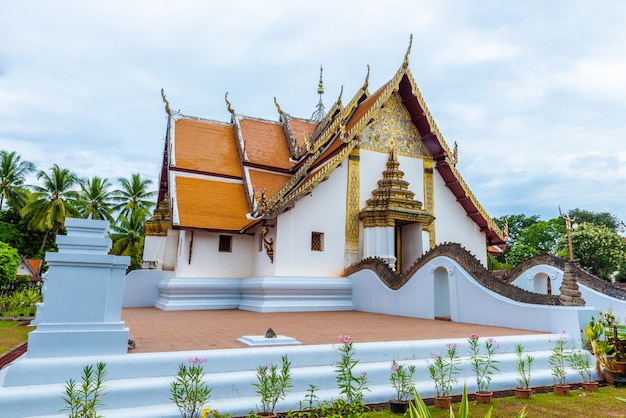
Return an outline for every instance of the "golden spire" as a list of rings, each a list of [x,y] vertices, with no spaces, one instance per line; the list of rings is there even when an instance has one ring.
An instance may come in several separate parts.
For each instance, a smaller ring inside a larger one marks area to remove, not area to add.
[[[408,48],[404,58],[403,64],[403,68],[408,68],[409,63],[408,58],[409,55],[411,50],[412,42],[413,38],[412,34],[411,34]]]
[[[284,114],[283,113],[283,112],[280,106],[277,101],[276,97],[274,97],[274,103],[276,107],[279,114],[280,115]]]
[[[322,100],[322,96],[324,93],[323,80],[322,76],[323,70],[322,66],[320,66],[320,78],[317,91],[319,95],[319,101],[314,112],[311,117],[311,120],[318,123],[324,118],[326,112]]]
[[[323,71],[323,67],[321,65],[320,67],[320,77],[318,86],[318,90],[317,91],[319,95],[324,94],[323,79],[322,75]]]
[[[163,87],[161,90],[161,93],[162,99],[165,104],[165,110],[168,115],[170,115],[171,114],[169,106],[169,103],[166,98]]]
[[[231,104],[228,99],[228,92],[226,92],[225,95],[225,101],[227,105],[227,110],[232,114],[234,114],[235,113],[232,107],[231,108]]]

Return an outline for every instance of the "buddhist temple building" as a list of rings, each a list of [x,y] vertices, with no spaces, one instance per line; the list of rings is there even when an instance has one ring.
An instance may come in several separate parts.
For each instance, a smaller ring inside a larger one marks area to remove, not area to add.
[[[366,258],[382,258],[394,271],[403,272],[428,250],[444,242],[458,242],[486,265],[488,251],[505,251],[505,237],[474,196],[456,168],[457,151],[446,143],[429,111],[409,68],[410,45],[401,66],[388,82],[371,92],[369,86],[369,67],[362,86],[345,105],[341,94],[327,112],[322,102],[323,82],[321,75],[318,90],[320,101],[310,119],[292,116],[281,108],[275,97],[277,121],[265,120],[238,113],[226,94],[226,105],[231,115],[230,121],[218,121],[185,115],[171,110],[163,92],[168,120],[157,208],[154,216],[145,226],[144,268],[172,270],[175,278],[240,278],[263,277],[342,277],[347,267]]]

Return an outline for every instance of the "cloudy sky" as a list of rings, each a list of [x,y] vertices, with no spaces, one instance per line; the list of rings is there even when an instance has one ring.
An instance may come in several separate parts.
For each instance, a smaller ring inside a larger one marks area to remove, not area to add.
[[[167,118],[159,91],[164,88],[171,107],[185,114],[229,122],[224,96],[228,90],[231,104],[238,113],[276,120],[275,95],[283,110],[297,117],[310,117],[318,100],[316,92],[320,65],[324,65],[325,103],[328,108],[336,99],[343,84],[345,103],[363,83],[369,63],[371,92],[390,79],[402,63],[410,33],[414,37],[409,66],[431,112],[448,144],[459,143],[459,170],[483,206],[493,216],[523,213],[548,219],[558,216],[558,208],[609,212],[626,221],[626,2],[603,0],[533,0],[504,2],[497,0],[363,0],[269,1],[231,0],[227,2],[191,0],[167,1],[20,1],[0,0],[0,149],[15,151],[44,171],[55,163],[83,177],[98,175],[114,180],[138,172],[155,180],[159,173]]]

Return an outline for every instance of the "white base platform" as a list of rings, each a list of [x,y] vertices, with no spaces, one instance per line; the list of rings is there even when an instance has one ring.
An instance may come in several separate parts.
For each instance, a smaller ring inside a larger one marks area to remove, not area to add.
[[[300,345],[301,343],[295,339],[296,338],[281,335],[277,335],[276,337],[269,338],[262,336],[243,336],[237,339],[238,342],[247,346],[254,347],[270,346],[293,345]]]

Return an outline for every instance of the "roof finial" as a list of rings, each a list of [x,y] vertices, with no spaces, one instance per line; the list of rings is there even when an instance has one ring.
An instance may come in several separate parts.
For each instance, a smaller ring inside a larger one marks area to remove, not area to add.
[[[340,93],[337,100],[337,104],[341,106],[343,90],[344,88],[342,84],[340,91]]]
[[[411,34],[408,48],[404,58],[403,64],[403,68],[408,68],[409,63],[408,61],[408,57],[410,53],[412,44],[413,37],[412,34]]]
[[[227,110],[232,114],[234,114],[235,113],[232,107],[231,108],[231,104],[228,99],[228,92],[226,92],[225,95],[225,101],[227,105]]]
[[[322,95],[324,94],[323,79],[322,75],[324,67],[320,66],[320,78],[317,91],[319,95],[319,101],[314,112],[310,118],[315,122],[320,122],[324,117],[325,113],[325,109],[322,100]]]
[[[165,110],[168,115],[172,114],[171,113],[169,106],[169,103],[166,98],[163,87],[161,90],[161,93],[162,99],[165,104]]]
[[[363,87],[362,86],[362,90],[366,90],[368,87],[369,83],[370,67],[368,63],[367,68],[367,72]]]
[[[274,102],[276,107],[279,114],[280,116],[281,114],[282,116],[283,112],[280,106],[277,101],[276,97],[274,97]]]

